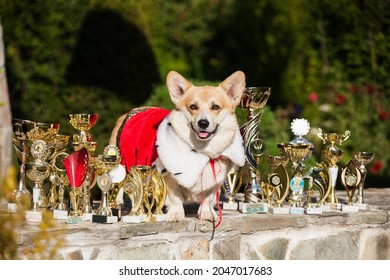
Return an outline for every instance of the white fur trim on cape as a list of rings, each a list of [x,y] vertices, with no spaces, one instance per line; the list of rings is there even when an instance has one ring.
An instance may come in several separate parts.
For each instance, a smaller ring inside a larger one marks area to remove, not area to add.
[[[210,158],[206,155],[195,151],[192,147],[181,139],[175,132],[169,121],[169,114],[159,126],[157,133],[157,138],[156,143],[159,160],[167,171],[175,178],[178,183],[184,187],[189,188],[193,187],[198,182],[201,175],[210,162]],[[242,138],[238,129],[232,143],[221,153],[221,156],[228,158],[235,164],[239,166],[243,166],[245,162],[245,158]]]

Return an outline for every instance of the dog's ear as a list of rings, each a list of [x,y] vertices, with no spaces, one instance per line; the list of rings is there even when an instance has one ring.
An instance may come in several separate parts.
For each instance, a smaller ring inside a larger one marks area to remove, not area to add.
[[[187,89],[192,86],[192,84],[186,80],[183,76],[178,73],[174,71],[170,71],[167,76],[166,83],[172,102],[173,102],[177,107],[182,97]]]
[[[237,71],[231,75],[222,82],[221,82],[219,86],[222,87],[235,106],[236,106],[240,103],[242,95],[244,91],[246,86],[245,75],[242,71]]]

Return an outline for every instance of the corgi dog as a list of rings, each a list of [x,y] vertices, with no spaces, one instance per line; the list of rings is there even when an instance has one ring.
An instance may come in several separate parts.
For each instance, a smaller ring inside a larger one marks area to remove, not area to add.
[[[153,166],[163,175],[167,184],[167,195],[165,203],[167,207],[167,221],[183,221],[185,217],[184,203],[199,203],[198,217],[203,220],[216,221],[218,216],[214,208],[218,200],[218,189],[225,180],[229,171],[245,164],[245,157],[243,143],[235,113],[236,106],[240,103],[246,85],[245,74],[241,71],[235,72],[217,86],[195,86],[174,70],[167,74],[166,83],[170,97],[176,108],[171,111],[158,108],[141,108],[131,112],[119,118],[112,132],[110,144],[118,145],[122,156],[122,162],[128,170],[132,165],[145,164]]]

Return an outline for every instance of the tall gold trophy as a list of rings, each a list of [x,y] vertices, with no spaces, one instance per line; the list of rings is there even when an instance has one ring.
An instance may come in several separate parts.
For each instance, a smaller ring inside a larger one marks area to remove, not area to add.
[[[362,178],[360,183],[358,187],[358,191],[355,203],[361,210],[367,210],[369,209],[369,205],[364,203],[364,189],[365,181],[367,173],[366,165],[367,165],[372,162],[374,158],[374,154],[375,153],[362,151],[363,152],[353,152],[352,155],[354,159],[357,163],[359,166],[360,171],[362,175]]]
[[[244,213],[251,213],[253,212],[264,213],[268,212],[268,205],[264,200],[260,184],[261,180],[260,174],[258,168],[265,149],[264,144],[259,135],[260,123],[263,112],[271,92],[271,87],[247,87],[244,92],[241,100],[240,107],[248,112],[247,117],[247,121],[240,129],[244,142],[246,161],[245,167],[248,169],[250,178],[246,185],[244,192],[245,200],[239,204],[239,210]]]
[[[350,137],[351,133],[349,130],[345,131],[344,134],[330,133],[323,133],[321,128],[317,130],[317,135],[323,142],[325,146],[322,150],[322,155],[327,161],[331,179],[331,191],[328,198],[327,197],[327,202],[332,209],[341,209],[341,205],[338,201],[336,193],[336,186],[338,175],[339,169],[337,165],[341,160],[343,156],[343,150],[339,146]]]
[[[72,144],[75,151],[77,151],[83,148],[86,148],[89,154],[91,161],[94,156],[94,153],[97,147],[97,142],[93,141],[92,133],[89,133],[90,129],[94,127],[98,119],[98,114],[78,113],[80,114],[69,114],[69,121],[72,126],[80,133],[76,134],[73,134]],[[91,203],[90,194],[91,190],[96,183],[97,178],[92,166],[90,166],[87,176],[80,190],[80,198],[82,201],[80,206],[82,211],[84,214],[83,216],[85,220],[91,221],[93,212]]]
[[[30,149],[27,144],[29,140],[28,135],[29,129],[33,128],[22,124],[30,123],[34,123],[31,120],[12,119],[13,133],[12,140],[15,150],[19,166],[17,181],[17,189],[15,189],[11,195],[10,200],[8,204],[8,210],[12,212],[16,212],[16,205],[21,203],[23,201],[30,203],[31,198],[31,194],[28,190],[26,186],[26,175],[25,171],[27,162],[30,155]]]

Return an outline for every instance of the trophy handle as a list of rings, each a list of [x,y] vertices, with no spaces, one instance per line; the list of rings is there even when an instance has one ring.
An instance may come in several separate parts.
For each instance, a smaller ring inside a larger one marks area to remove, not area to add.
[[[317,134],[318,138],[320,138],[323,142],[323,144],[326,144],[326,141],[323,135],[322,130],[323,129],[319,128],[317,130],[316,136]]]
[[[351,133],[348,129],[347,131],[345,131],[343,135],[341,140],[340,141],[340,145],[342,145],[342,142],[346,141],[351,135]]]

